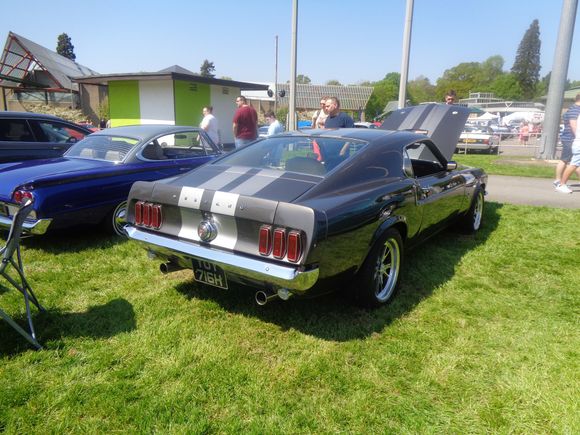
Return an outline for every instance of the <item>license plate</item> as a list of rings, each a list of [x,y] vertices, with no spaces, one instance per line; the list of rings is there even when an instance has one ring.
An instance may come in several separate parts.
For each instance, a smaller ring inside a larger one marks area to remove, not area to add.
[[[192,260],[193,267],[194,279],[199,282],[224,289],[228,289],[226,274],[220,267],[210,262],[194,259]]]
[[[474,143],[478,141],[474,139],[464,139],[464,143]]]

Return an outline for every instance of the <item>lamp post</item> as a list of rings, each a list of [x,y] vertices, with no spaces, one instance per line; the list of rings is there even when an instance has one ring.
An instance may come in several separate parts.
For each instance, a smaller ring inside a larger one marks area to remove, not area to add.
[[[406,103],[406,91],[408,76],[410,46],[414,0],[407,0],[405,25],[404,30],[403,46],[402,61],[400,82],[399,91],[398,108],[400,109],[405,107]]]
[[[296,130],[296,79],[297,67],[296,63],[297,53],[297,29],[298,7],[298,0],[293,0],[292,32],[291,51],[291,65],[290,82],[288,122],[288,130]]]
[[[278,35],[276,35],[275,38],[275,71],[274,92],[274,113],[278,114],[277,113],[277,105],[278,91],[277,86],[278,78]]]

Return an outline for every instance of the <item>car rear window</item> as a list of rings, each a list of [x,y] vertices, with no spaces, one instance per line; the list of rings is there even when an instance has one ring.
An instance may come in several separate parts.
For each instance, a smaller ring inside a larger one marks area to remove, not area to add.
[[[122,161],[131,150],[135,146],[140,142],[137,139],[126,137],[110,135],[91,135],[73,145],[64,155],[68,157],[78,157],[92,159],[112,161]]]
[[[323,176],[343,162],[349,159],[367,145],[368,142],[343,138],[332,138],[288,136],[268,138],[254,143],[220,160],[220,164],[225,164],[235,166],[242,166],[304,173],[312,175]]]

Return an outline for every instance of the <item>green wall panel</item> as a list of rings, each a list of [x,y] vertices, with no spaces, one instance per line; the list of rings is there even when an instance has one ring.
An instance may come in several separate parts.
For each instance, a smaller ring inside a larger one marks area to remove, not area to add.
[[[211,96],[210,85],[201,83],[194,83],[185,81],[175,80],[174,85],[175,113],[175,125],[182,125],[198,126],[203,118],[202,111],[203,107],[211,104]]]
[[[139,87],[138,81],[111,81],[109,84],[109,102],[111,122],[111,126],[115,127],[118,126],[140,124],[140,110]]]

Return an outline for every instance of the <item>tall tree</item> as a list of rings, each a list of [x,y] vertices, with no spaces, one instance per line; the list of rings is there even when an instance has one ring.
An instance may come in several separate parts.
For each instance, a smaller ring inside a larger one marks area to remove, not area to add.
[[[364,82],[360,84],[363,86],[369,86],[373,87],[373,91],[365,109],[365,115],[366,119],[372,119],[381,114],[389,101],[398,99],[398,94],[400,79],[400,74],[396,72],[390,72],[382,80],[375,82]]]
[[[66,57],[69,59],[74,61],[76,59],[76,55],[74,53],[74,47],[71,42],[71,38],[65,33],[63,33],[58,36],[56,51],[59,55]]]
[[[412,104],[417,104],[423,102],[433,101],[436,99],[435,94],[435,86],[431,84],[428,78],[422,75],[409,82],[407,86],[409,96]]]
[[[206,77],[211,78],[215,77],[215,74],[212,73],[216,70],[215,69],[214,63],[209,61],[206,58],[200,68],[200,74],[202,77]]]
[[[540,61],[540,51],[541,45],[539,23],[536,18],[525,33],[519,45],[514,63],[511,70],[515,75],[522,91],[524,98],[529,99],[534,98],[537,85],[539,81],[539,74],[541,66]]]
[[[342,85],[339,81],[335,79],[331,79],[326,82],[326,85],[329,85],[342,86]]]

